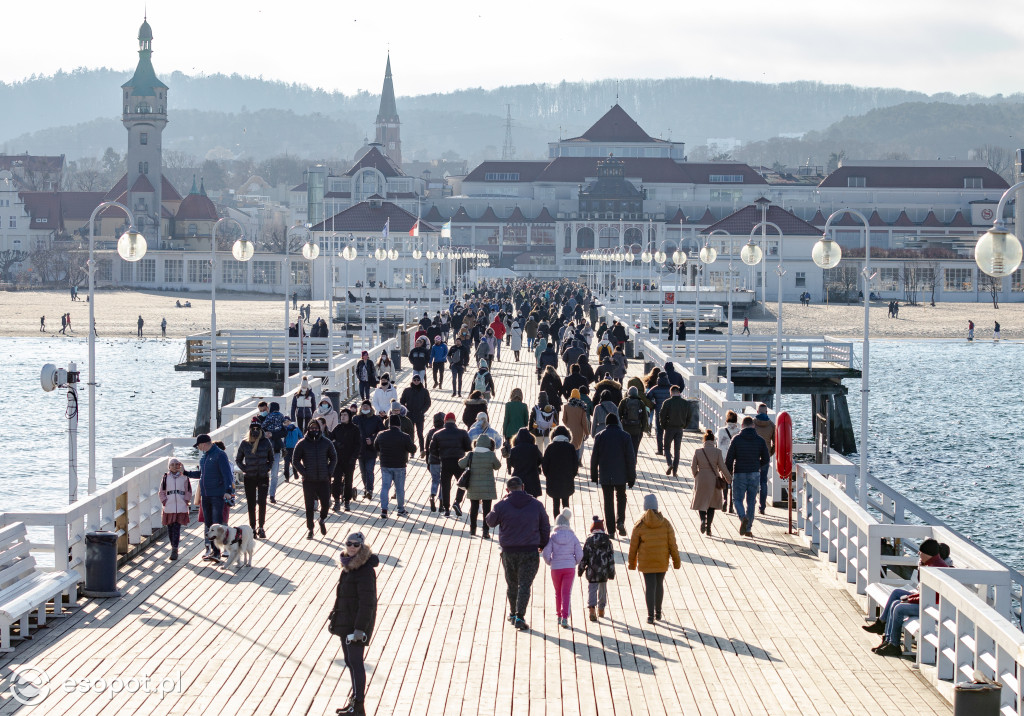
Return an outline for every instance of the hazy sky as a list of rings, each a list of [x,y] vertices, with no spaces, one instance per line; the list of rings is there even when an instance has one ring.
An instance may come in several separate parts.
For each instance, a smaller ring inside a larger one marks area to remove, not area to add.
[[[844,3],[826,0],[731,0],[724,2],[657,0],[640,3],[600,0],[521,0],[501,3],[478,0],[342,2],[185,0],[51,0],[47,2],[4,0],[0,16],[5,31],[0,46],[0,80],[8,82],[83,66],[129,69],[135,65],[136,33],[146,5],[154,32],[154,63],[159,74],[238,73],[338,90],[379,92],[386,53],[391,50],[397,94],[409,95],[512,84],[636,77],[710,76],[771,82],[805,80],[921,90],[1010,94],[1024,89],[1024,1],[1012,0],[864,0]]]

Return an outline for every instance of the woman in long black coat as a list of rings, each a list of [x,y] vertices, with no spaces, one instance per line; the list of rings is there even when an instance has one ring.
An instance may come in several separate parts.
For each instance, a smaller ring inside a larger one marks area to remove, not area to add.
[[[553,502],[553,513],[557,519],[563,507],[569,507],[568,499],[575,491],[575,479],[578,473],[579,465],[576,451],[572,444],[569,430],[564,426],[558,426],[552,433],[552,438],[543,454],[542,466],[546,481],[546,492]]]
[[[362,533],[356,532],[348,536],[340,559],[341,573],[337,588],[335,605],[331,615],[332,631],[341,637],[344,658],[352,680],[353,694],[349,702],[337,713],[365,714],[364,705],[366,679],[364,652],[374,628],[377,603],[376,578],[375,569],[380,563],[378,558],[365,543]]]
[[[524,427],[518,431],[513,441],[513,445],[508,458],[508,466],[512,475],[523,479],[524,491],[533,496],[539,498],[542,493],[540,481],[540,470],[543,457],[530,430]]]
[[[540,390],[547,393],[550,403],[555,409],[559,413],[562,403],[562,397],[563,389],[562,380],[554,369],[548,366],[543,373],[540,385]]]

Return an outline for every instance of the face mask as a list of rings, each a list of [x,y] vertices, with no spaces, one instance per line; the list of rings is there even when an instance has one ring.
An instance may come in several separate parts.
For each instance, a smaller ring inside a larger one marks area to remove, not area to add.
[[[320,404],[319,409],[321,413],[326,413],[330,411],[331,406],[332,405],[324,403],[326,404]]]
[[[307,433],[310,439],[315,441],[320,439],[321,434],[319,430],[312,430]]]
[[[362,413],[360,414],[369,415],[371,412],[372,411],[368,408],[363,408],[360,412]]]
[[[258,413],[260,417],[265,417],[268,415],[268,411],[262,411]]]

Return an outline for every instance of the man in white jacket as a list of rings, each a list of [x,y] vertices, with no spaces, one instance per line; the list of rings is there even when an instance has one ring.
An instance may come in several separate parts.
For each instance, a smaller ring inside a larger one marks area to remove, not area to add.
[[[371,396],[371,403],[375,412],[381,416],[386,416],[390,410],[392,401],[398,401],[398,396],[396,388],[392,385],[389,373],[383,373],[380,378],[380,382],[377,388],[373,392]]]

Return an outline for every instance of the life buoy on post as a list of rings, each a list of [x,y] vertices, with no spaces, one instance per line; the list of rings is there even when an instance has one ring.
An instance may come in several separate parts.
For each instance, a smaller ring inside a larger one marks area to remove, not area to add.
[[[793,504],[793,458],[792,420],[788,412],[783,411],[777,414],[775,431],[776,467],[778,474],[788,480],[787,501],[788,505],[788,533],[793,534],[792,514]]]

